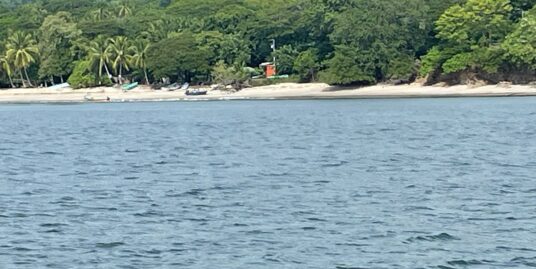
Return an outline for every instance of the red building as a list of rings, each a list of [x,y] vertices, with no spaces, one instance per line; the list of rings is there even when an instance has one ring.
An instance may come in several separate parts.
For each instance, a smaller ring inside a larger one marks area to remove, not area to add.
[[[271,77],[276,76],[277,72],[276,67],[277,66],[272,63],[268,62],[269,63],[263,63],[259,66],[263,68],[265,72],[266,78],[270,78]]]

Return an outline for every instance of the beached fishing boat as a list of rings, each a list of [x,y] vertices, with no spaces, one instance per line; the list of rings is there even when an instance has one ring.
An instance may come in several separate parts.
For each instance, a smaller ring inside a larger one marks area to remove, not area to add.
[[[111,98],[110,97],[102,98],[95,98],[88,94],[87,93],[84,97],[84,101],[87,102],[111,102]]]
[[[52,90],[58,90],[65,89],[70,87],[69,83],[61,83],[63,84],[59,84],[48,87],[47,89]]]
[[[126,84],[122,86],[123,91],[128,91],[133,89],[137,87],[138,87],[139,83],[137,82],[133,82],[135,83]]]
[[[206,95],[208,91],[209,90],[201,89],[191,89],[190,91],[190,89],[186,91],[185,94],[191,96],[202,95]]]
[[[173,83],[173,84],[168,85],[161,88],[161,90],[166,91],[174,91],[180,89],[181,85],[177,83]]]
[[[187,83],[182,84],[182,85],[177,83],[173,83],[173,84],[165,86],[161,88],[164,91],[170,91],[183,90],[187,90],[189,88],[189,84]]]

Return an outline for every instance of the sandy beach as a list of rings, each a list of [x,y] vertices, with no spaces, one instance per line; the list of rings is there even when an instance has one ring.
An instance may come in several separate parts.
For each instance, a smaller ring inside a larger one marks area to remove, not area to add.
[[[536,96],[536,87],[528,85],[490,85],[478,87],[463,85],[445,87],[439,86],[422,86],[417,84],[396,86],[390,85],[378,85],[366,87],[352,88],[333,87],[322,83],[296,84],[292,82],[274,85],[249,88],[233,93],[217,90],[209,91],[207,95],[199,96],[188,96],[182,91],[169,91],[153,90],[146,86],[141,86],[133,90],[126,92],[114,87],[103,87],[73,90],[69,88],[58,90],[43,88],[11,89],[0,90],[0,103],[36,103],[59,102],[105,102],[109,96],[111,102],[158,101],[221,100],[266,99],[350,99],[373,98],[414,98],[465,97],[491,97],[514,96]]]

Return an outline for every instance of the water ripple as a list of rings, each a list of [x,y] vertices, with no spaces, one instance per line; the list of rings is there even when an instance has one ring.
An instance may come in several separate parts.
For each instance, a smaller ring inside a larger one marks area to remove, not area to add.
[[[45,105],[0,105],[0,268],[277,268],[347,269],[356,268],[519,268],[536,267],[534,241],[536,185],[534,153],[536,149],[535,98],[483,99],[423,99],[391,100],[232,102],[97,104],[63,106]]]

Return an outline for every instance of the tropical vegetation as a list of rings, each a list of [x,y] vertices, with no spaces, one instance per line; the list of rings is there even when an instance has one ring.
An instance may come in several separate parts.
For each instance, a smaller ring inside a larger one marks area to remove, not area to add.
[[[242,0],[0,0],[0,87],[20,87],[45,86],[68,81],[75,87],[121,84],[132,80],[150,85],[162,81],[204,83],[215,82],[239,87],[258,70],[260,65],[275,58],[279,74],[287,74],[302,82],[321,81],[336,85],[371,84],[382,82],[404,83],[420,79],[429,83],[445,82],[463,83],[472,78],[490,82],[507,81],[526,83],[536,80],[536,0]],[[276,44],[275,51],[271,48],[273,39]]]

